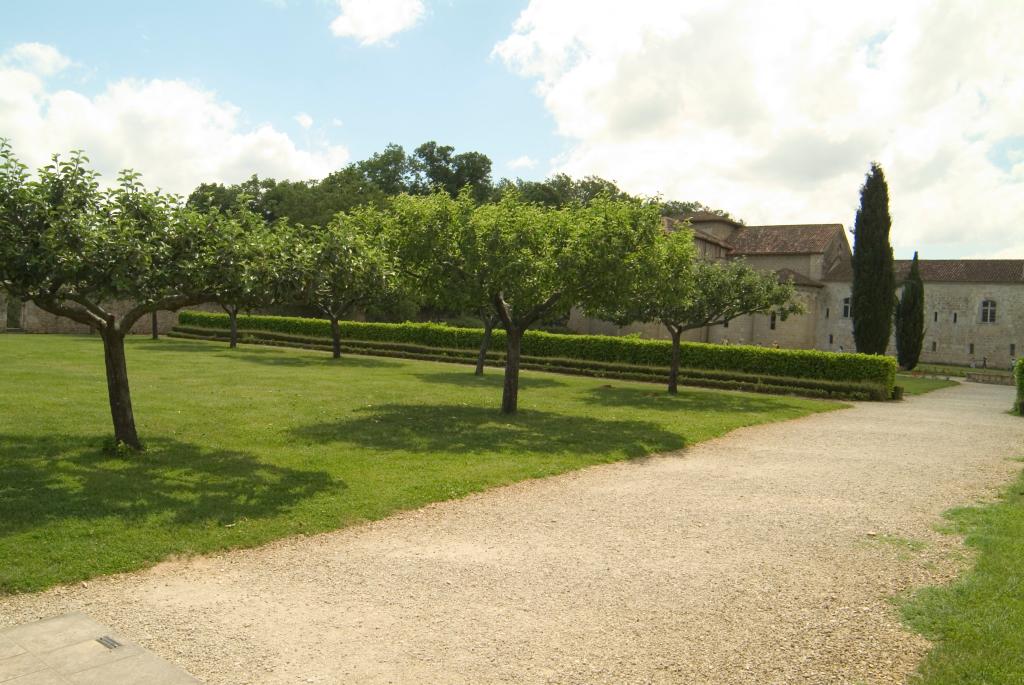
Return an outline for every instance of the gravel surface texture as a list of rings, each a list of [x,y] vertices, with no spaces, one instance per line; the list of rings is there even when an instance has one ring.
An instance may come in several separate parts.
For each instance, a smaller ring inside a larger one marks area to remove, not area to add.
[[[1021,467],[1009,457],[1024,455],[1024,420],[1008,415],[1013,388],[968,383],[897,403],[862,403],[845,410],[741,430],[683,451],[506,487],[328,534],[283,540],[257,549],[162,563],[154,568],[36,594],[0,597],[0,627],[71,611],[83,611],[210,683],[904,683],[930,645],[903,627],[892,597],[916,586],[947,581],[964,568],[967,555],[957,539],[934,531],[944,509],[993,497]]]

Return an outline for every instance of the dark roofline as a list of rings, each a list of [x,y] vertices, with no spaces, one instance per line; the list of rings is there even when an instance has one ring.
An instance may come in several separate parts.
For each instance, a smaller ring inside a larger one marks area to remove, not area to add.
[[[828,229],[831,235],[830,241],[837,232],[845,237],[845,229],[843,224],[798,224],[776,225],[761,225],[743,226],[740,231],[808,229]],[[733,248],[729,255],[790,255],[823,254],[828,250],[828,243],[820,248],[792,250],[765,250],[755,251]],[[737,232],[733,237],[739,236]]]
[[[936,259],[936,260],[919,260],[922,278],[925,283],[979,283],[1002,284],[1024,284],[1024,260],[1002,259]],[[848,260],[841,260],[822,279],[827,282],[852,282],[852,266]],[[903,282],[912,260],[894,260],[894,269],[898,284]]]

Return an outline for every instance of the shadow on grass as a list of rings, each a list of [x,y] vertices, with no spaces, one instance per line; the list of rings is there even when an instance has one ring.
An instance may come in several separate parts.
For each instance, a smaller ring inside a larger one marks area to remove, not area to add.
[[[766,397],[725,391],[705,390],[693,391],[682,386],[678,395],[670,395],[663,385],[652,385],[649,389],[606,384],[589,390],[583,396],[585,400],[594,404],[610,407],[630,407],[636,409],[666,412],[695,411],[718,413],[742,413],[751,414],[777,412],[780,408],[780,398]]]
[[[152,518],[173,524],[228,523],[242,519],[270,518],[321,492],[345,490],[346,484],[321,471],[304,471],[267,464],[241,452],[204,449],[198,446],[167,439],[148,441],[145,453],[116,455],[106,451],[98,440],[32,437],[0,434],[0,535],[33,528],[54,520],[65,519],[89,520],[113,517],[127,522]]]
[[[172,339],[173,344],[147,344],[143,341],[131,347],[131,351],[140,350],[153,353],[172,352],[199,353],[215,354],[226,358],[253,363],[274,366],[305,367],[332,365],[339,365],[360,368],[400,367],[400,362],[385,358],[364,355],[344,354],[340,360],[333,359],[329,352],[297,348],[248,345],[243,340],[238,348],[231,350],[226,343],[215,341],[189,341],[181,339]],[[316,354],[292,354],[300,351]]]
[[[684,437],[651,423],[633,420],[609,420],[522,409],[512,417],[501,415],[495,409],[454,405],[390,404],[357,409],[353,417],[333,422],[319,423],[293,429],[292,434],[297,440],[321,443],[344,443],[381,451],[399,451],[480,454],[507,453],[510,459],[519,454],[549,454],[564,452],[594,455],[601,454],[622,454],[629,457],[640,457],[655,452],[685,448]]]
[[[464,387],[502,388],[504,383],[504,372],[502,368],[489,367],[483,376],[475,376],[473,362],[469,362],[463,367],[464,371],[444,371],[420,372],[413,374],[419,379],[428,383],[442,383]],[[519,388],[538,388],[564,386],[564,382],[556,378],[534,375],[520,375]]]

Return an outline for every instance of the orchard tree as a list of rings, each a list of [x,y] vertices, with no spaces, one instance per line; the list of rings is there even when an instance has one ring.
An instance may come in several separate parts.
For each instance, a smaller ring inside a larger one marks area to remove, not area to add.
[[[115,443],[142,450],[133,415],[123,338],[140,318],[158,310],[174,310],[209,299],[202,277],[208,250],[204,242],[210,230],[206,216],[184,207],[175,197],[145,190],[135,172],[123,171],[115,188],[100,190],[97,173],[87,167],[88,160],[80,151],[63,158],[54,155],[52,164],[39,169],[33,180],[24,165],[15,157],[7,141],[0,141],[0,285],[16,297],[33,302],[40,309],[88,326],[98,332],[103,344],[107,383]]]
[[[780,283],[776,274],[757,271],[741,260],[717,262],[696,257],[691,231],[680,230],[661,235],[645,250],[631,261],[628,275],[617,288],[601,294],[586,305],[587,312],[623,326],[635,322],[661,322],[671,335],[672,347],[668,393],[677,394],[681,351],[681,336],[688,330],[724,324],[742,315],[775,312],[784,320],[789,314],[802,312],[802,307],[794,301],[794,286],[790,283]]]
[[[456,290],[464,283],[474,284],[473,300],[485,301],[506,330],[506,357],[502,412],[509,414],[517,411],[522,336],[530,327],[549,316],[567,313],[573,304],[616,285],[629,258],[661,230],[657,206],[637,201],[618,201],[605,197],[597,198],[586,207],[576,204],[557,209],[524,202],[517,192],[510,190],[496,203],[474,206],[467,195],[454,200],[439,194],[428,198],[408,198],[397,204],[399,218],[403,211],[420,216],[419,223],[426,235],[424,250],[434,249],[438,259],[438,281],[449,280],[445,287]]]
[[[392,259],[385,247],[383,237],[387,229],[388,215],[378,208],[368,206],[355,209],[350,213],[338,213],[326,226],[298,227],[295,233],[294,255],[295,273],[294,282],[300,298],[304,303],[317,309],[330,320],[334,359],[341,358],[341,340],[340,321],[348,317],[359,308],[383,301],[396,291],[396,280]]]
[[[855,217],[853,254],[852,258],[853,274],[851,301],[851,313],[853,320],[853,332],[857,351],[869,354],[885,354],[892,332],[895,297],[895,284],[892,249],[890,243],[891,222],[887,184],[882,169],[877,163],[873,163],[860,192],[860,206]]]
[[[441,310],[472,314],[480,318],[483,330],[475,371],[475,375],[482,375],[494,328],[500,323],[481,266],[483,252],[482,235],[474,230],[472,219],[476,204],[467,187],[454,200],[442,192],[425,197],[400,196],[393,201],[394,220],[389,235],[390,250],[397,256],[399,266],[403,273],[416,283],[426,305]]]
[[[246,203],[246,197],[242,195],[234,207],[224,213],[214,209],[210,212],[211,223],[217,228],[210,232],[207,283],[212,299],[218,303],[229,316],[230,348],[236,349],[238,339],[238,313],[279,302],[286,297],[288,283],[283,273],[285,249],[290,233],[284,220],[267,225],[263,218],[249,209]]]
[[[902,287],[902,296],[897,304],[895,320],[897,357],[899,365],[906,370],[912,370],[918,364],[924,340],[924,285],[919,271],[918,254],[915,252],[909,273]]]

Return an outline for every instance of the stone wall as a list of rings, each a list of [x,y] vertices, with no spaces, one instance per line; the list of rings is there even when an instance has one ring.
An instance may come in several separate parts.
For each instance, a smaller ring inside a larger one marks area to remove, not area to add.
[[[91,329],[87,326],[63,317],[59,317],[44,311],[30,302],[25,305],[22,314],[22,330],[31,333],[90,333]],[[166,334],[177,324],[178,316],[176,312],[160,311],[157,316],[159,334]],[[151,319],[150,315],[146,315],[137,321],[130,332],[134,334],[149,334],[152,329]],[[121,315],[130,309],[130,303],[115,303],[109,307],[117,315]]]
[[[6,332],[7,320],[7,316],[8,296],[4,290],[0,289],[0,333]]]

